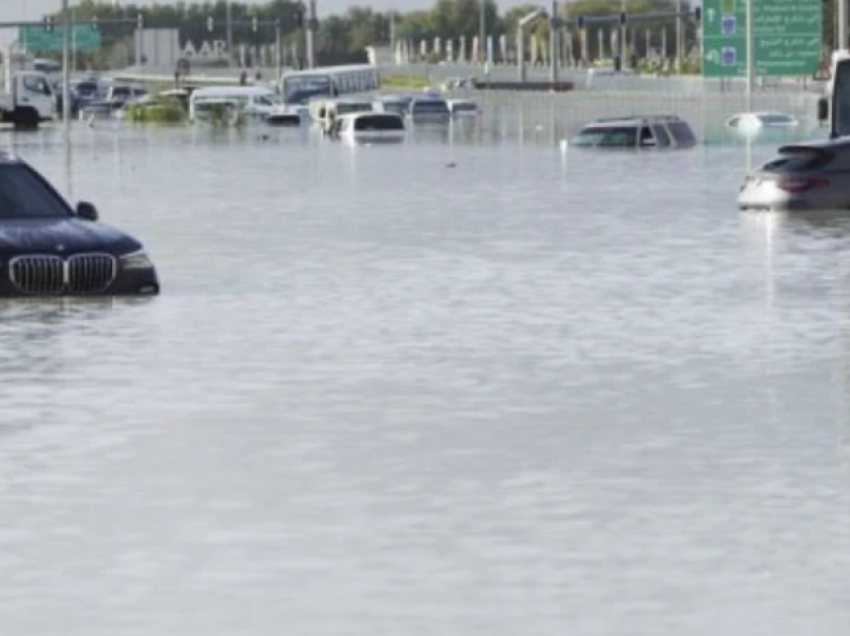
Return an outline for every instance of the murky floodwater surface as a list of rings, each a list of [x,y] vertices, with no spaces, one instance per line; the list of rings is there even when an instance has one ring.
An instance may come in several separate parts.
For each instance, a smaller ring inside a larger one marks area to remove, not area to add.
[[[237,135],[102,127],[76,129],[70,152],[56,131],[5,139],[72,198],[95,201],[103,219],[143,239],[160,270],[165,293],[147,301],[0,304],[0,631],[10,634],[84,636],[172,634],[427,635],[845,635],[850,627],[850,534],[848,448],[850,433],[850,221],[741,215],[734,204],[746,157],[742,148],[640,154],[560,152],[546,144],[476,141],[474,133],[427,131],[405,147],[348,148],[295,131]]]

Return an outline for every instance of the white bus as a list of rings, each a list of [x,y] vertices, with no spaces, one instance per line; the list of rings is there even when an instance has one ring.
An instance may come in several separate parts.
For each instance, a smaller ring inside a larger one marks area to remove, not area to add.
[[[348,94],[378,90],[380,86],[380,73],[377,67],[369,65],[348,65],[344,66],[317,68],[309,70],[285,72],[281,79],[281,93],[284,103],[304,105],[312,98],[333,98]]]

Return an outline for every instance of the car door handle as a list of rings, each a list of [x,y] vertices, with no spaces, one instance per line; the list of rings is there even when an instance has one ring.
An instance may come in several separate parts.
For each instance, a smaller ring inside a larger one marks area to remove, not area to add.
[[[30,101],[28,97],[23,96],[20,100],[23,103],[29,103],[29,101]]]

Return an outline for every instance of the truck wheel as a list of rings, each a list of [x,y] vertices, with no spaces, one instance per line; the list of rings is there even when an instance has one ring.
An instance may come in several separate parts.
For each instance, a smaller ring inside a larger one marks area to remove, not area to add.
[[[38,112],[33,107],[16,107],[13,116],[13,122],[15,130],[33,130],[38,128],[40,119]]]

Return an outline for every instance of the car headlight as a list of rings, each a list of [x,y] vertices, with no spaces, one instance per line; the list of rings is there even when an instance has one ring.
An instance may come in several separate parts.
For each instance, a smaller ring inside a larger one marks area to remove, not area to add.
[[[122,269],[149,269],[154,266],[145,251],[141,250],[120,257],[119,261]]]

